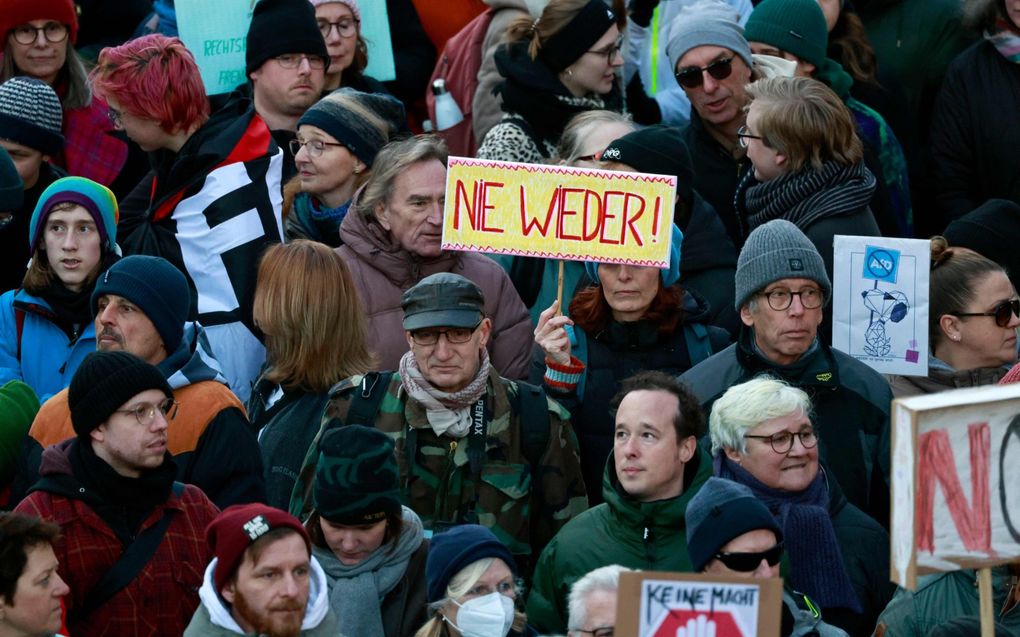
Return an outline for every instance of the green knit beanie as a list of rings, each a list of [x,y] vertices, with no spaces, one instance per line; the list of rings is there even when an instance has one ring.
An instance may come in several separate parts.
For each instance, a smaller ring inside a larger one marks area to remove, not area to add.
[[[748,42],[759,42],[773,46],[817,67],[822,67],[827,57],[828,32],[824,14],[816,0],[765,0],[753,10],[745,26],[745,37]]]
[[[353,525],[374,523],[389,516],[399,515],[401,510],[398,469],[394,453],[395,443],[390,437],[376,429],[357,425],[349,425],[330,429],[322,438],[313,491],[316,509],[323,518],[338,524]]]
[[[0,387],[0,484],[6,483],[14,474],[22,440],[27,433],[40,407],[39,401],[31,387],[23,382],[12,380]]]

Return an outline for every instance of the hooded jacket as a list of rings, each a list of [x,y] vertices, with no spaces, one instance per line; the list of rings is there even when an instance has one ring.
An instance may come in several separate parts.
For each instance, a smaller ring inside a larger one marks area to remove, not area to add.
[[[539,559],[527,605],[528,622],[542,634],[566,633],[568,613],[567,599],[571,588],[576,581],[595,568],[615,564],[635,569],[660,571],[691,572],[692,568],[686,547],[685,516],[688,503],[713,473],[710,456],[698,445],[695,457],[684,467],[683,492],[678,497],[652,502],[638,502],[624,492],[617,478],[612,453],[606,463],[602,483],[604,503],[589,509],[565,525],[544,550]]]
[[[247,633],[237,623],[226,604],[215,589],[212,577],[217,561],[214,557],[205,570],[201,587],[198,592],[201,603],[183,633],[184,637],[233,637],[239,635],[260,637],[254,633]],[[339,630],[338,623],[329,606],[328,592],[325,573],[314,556],[310,560],[311,571],[310,584],[310,592],[302,624],[301,637],[343,637]]]
[[[218,507],[265,500],[261,454],[240,402],[227,386],[201,326],[192,322],[185,325],[181,343],[175,352],[157,366],[166,377],[179,404],[178,412],[168,431],[168,448],[178,468],[177,481],[199,486]],[[44,404],[34,420],[23,447],[23,467],[16,491],[32,485],[37,477],[42,449],[75,436],[65,389]]]
[[[201,569],[210,557],[203,530],[219,512],[197,486],[184,485],[181,495],[170,492],[166,500],[151,511],[140,525],[138,533],[156,524],[169,508],[175,513],[155,553],[134,579],[89,615],[68,624],[70,635],[131,635],[141,637],[175,637],[181,634],[199,602],[196,590],[201,581]],[[74,438],[44,451],[40,473],[49,479],[45,489],[31,492],[14,511],[57,524],[62,532],[60,538],[53,543],[61,577],[74,585],[65,602],[69,614],[84,603],[88,594],[122,554],[125,543],[97,512],[95,508],[122,504],[107,499],[110,495],[95,491],[73,472],[71,456],[80,439]]]
[[[468,278],[481,288],[485,300],[484,313],[493,323],[488,348],[493,366],[505,378],[522,379],[527,376],[533,339],[530,318],[507,274],[495,261],[475,253],[445,251],[437,258],[425,260],[404,250],[377,221],[368,219],[355,209],[343,219],[340,231],[344,245],[336,249],[350,270],[367,316],[369,329],[368,346],[377,358],[379,370],[398,369],[401,356],[408,350],[402,325],[403,313],[400,303],[403,292],[425,277],[438,272],[451,272]],[[360,191],[355,197],[355,207],[360,196]]]

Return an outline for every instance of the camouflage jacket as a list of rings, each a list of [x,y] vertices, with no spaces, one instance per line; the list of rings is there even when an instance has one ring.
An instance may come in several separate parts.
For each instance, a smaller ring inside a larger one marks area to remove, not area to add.
[[[447,435],[437,436],[427,422],[424,406],[409,397],[394,372],[375,416],[375,427],[394,438],[403,502],[419,514],[426,528],[436,533],[454,524],[479,523],[491,529],[521,561],[525,571],[553,536],[567,522],[587,508],[586,492],[581,474],[577,440],[568,420],[569,414],[555,402],[546,398],[549,415],[548,439],[543,453],[534,468],[525,455],[521,421],[511,406],[511,393],[518,393],[518,383],[502,378],[493,371],[479,405],[484,404],[484,436],[474,437],[475,424],[467,436],[459,439]],[[320,428],[301,467],[289,507],[291,512],[304,520],[314,507],[311,494],[321,437],[330,427],[343,426],[355,391],[359,391],[363,376],[355,376],[340,382],[331,390]],[[484,441],[484,453],[473,470],[468,451],[473,440]]]

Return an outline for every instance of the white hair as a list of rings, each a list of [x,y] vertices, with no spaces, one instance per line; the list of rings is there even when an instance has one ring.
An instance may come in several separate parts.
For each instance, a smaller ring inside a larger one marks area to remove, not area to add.
[[[711,440],[711,451],[713,455],[724,449],[732,449],[743,455],[747,452],[745,433],[764,422],[793,414],[802,414],[810,419],[812,408],[810,399],[804,391],[768,375],[762,375],[744,383],[732,386],[713,404],[709,420],[709,432]]]
[[[594,569],[579,579],[572,585],[568,600],[568,631],[576,631],[582,629],[587,621],[587,601],[589,596],[596,592],[604,592],[616,595],[618,589],[620,573],[633,571],[633,569],[614,564]]]

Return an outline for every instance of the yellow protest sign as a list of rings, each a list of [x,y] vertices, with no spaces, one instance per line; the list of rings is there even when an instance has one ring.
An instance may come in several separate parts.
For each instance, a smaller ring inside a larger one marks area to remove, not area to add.
[[[549,165],[526,164],[451,157],[448,164],[442,245],[444,249],[575,260],[583,260],[668,268],[676,177]]]

